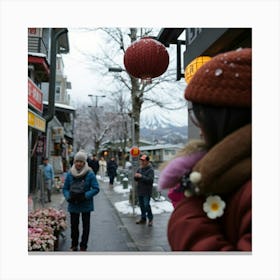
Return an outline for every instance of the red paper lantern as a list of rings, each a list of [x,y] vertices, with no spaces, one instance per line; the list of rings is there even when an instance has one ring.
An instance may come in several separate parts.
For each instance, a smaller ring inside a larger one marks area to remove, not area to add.
[[[127,72],[131,75],[137,78],[144,80],[150,80],[163,74],[166,70],[168,66],[169,62],[169,56],[167,51],[164,45],[157,41],[151,38],[144,37],[139,40],[132,43],[127,49],[124,56],[124,64]]]

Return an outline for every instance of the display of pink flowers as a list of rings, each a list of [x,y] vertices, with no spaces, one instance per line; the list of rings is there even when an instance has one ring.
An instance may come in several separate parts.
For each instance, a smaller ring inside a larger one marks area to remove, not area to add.
[[[58,210],[54,208],[46,208],[42,209],[38,209],[34,211],[29,213],[28,220],[28,251],[53,251],[55,242],[57,239],[61,231],[65,230],[67,226],[66,221],[66,213],[62,210]]]

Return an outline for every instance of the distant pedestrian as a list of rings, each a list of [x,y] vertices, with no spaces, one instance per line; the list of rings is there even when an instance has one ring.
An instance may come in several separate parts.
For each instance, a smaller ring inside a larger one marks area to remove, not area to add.
[[[107,163],[105,159],[103,158],[105,157],[101,157],[99,161],[99,173],[102,180],[104,180],[106,174],[107,168]]]
[[[252,116],[251,83],[251,59],[252,53],[251,49],[240,49],[215,56],[209,61],[199,68],[190,81],[185,90],[185,98],[193,105],[189,109],[190,119],[201,131],[205,141],[206,153],[203,157],[194,159],[192,170],[179,178],[184,196],[176,205],[168,223],[168,241],[173,251],[252,251],[252,221],[251,150],[251,137],[252,133],[251,120]]]
[[[152,166],[150,162],[149,156],[143,154],[140,158],[140,167],[137,171],[134,176],[135,181],[137,181],[137,192],[139,204],[141,212],[141,218],[135,222],[137,223],[135,224],[146,224],[146,221],[148,217],[148,225],[151,226],[153,225],[153,215],[152,210],[150,204],[150,200],[152,193],[153,184],[154,178],[154,171]]]
[[[95,154],[91,157],[93,158],[89,157],[87,160],[89,167],[91,167],[93,171],[95,174],[96,175],[97,175],[99,168],[99,163]]]
[[[118,166],[115,160],[115,157],[110,157],[112,158],[108,161],[107,166],[107,171],[109,178],[109,187],[113,188],[114,180],[117,174],[117,170]]]
[[[71,236],[72,242],[71,251],[78,251],[79,239],[79,226],[80,214],[82,217],[82,223],[83,229],[82,236],[80,244],[80,251],[86,251],[89,236],[90,228],[90,215],[93,210],[94,212],[94,201],[93,197],[99,193],[99,186],[98,182],[94,173],[87,163],[87,154],[83,151],[79,151],[74,158],[74,164],[71,168],[67,174],[63,188],[63,193],[65,198],[68,202],[68,211],[70,212],[71,226]]]
[[[51,197],[52,189],[54,182],[54,173],[52,165],[49,162],[47,157],[44,157],[43,160],[44,178],[44,192],[48,193],[47,194],[48,201],[45,202],[51,202]]]

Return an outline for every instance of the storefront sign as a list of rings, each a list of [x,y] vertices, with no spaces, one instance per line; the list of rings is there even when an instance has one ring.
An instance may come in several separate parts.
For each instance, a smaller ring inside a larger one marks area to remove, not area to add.
[[[30,105],[37,110],[41,112],[43,111],[43,95],[42,91],[38,88],[30,78],[28,78],[28,101],[29,105]]]
[[[45,132],[46,127],[46,123],[45,119],[44,119],[35,113],[30,110],[28,110],[28,124],[29,126],[34,128],[43,132]]]
[[[63,139],[64,135],[64,131],[63,127],[52,127],[52,141],[53,139],[55,143],[61,143],[61,139]]]
[[[28,28],[28,36],[35,37],[42,37],[42,28]]]
[[[187,28],[186,31],[186,43],[187,49],[184,53],[184,68],[194,59],[201,55],[214,43],[226,32],[228,31],[228,28]]]

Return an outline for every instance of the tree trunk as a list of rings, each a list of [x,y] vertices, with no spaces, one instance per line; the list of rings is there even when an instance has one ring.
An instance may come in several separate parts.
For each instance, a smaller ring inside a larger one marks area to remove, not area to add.
[[[143,92],[141,92],[140,87],[140,83],[138,78],[133,78],[135,77],[130,76],[131,80],[131,85],[132,85],[131,89],[132,109],[132,117],[134,121],[134,136],[135,136],[134,140],[134,144],[139,147],[140,141],[140,116],[141,108],[143,101]],[[130,28],[130,32],[131,43],[133,43],[137,38],[137,29],[135,28]]]

